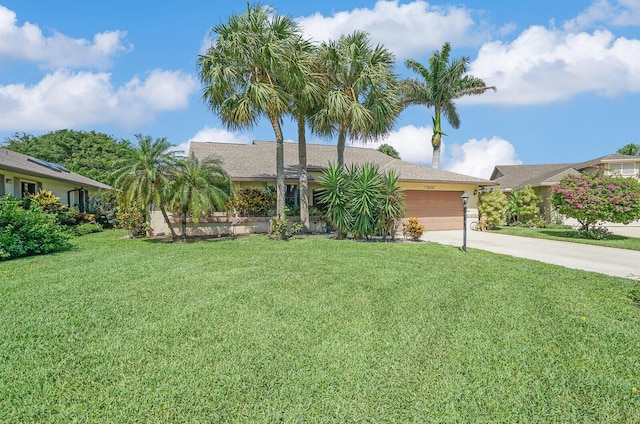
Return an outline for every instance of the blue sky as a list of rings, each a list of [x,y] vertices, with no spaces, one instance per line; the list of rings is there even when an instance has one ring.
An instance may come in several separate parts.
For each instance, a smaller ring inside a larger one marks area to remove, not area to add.
[[[279,13],[296,17],[308,37],[319,42],[362,28],[396,54],[396,72],[403,77],[413,76],[403,65],[407,57],[423,62],[446,41],[452,42],[453,56],[468,55],[471,60],[471,72],[499,90],[458,102],[462,125],[457,131],[446,126],[441,168],[486,178],[496,164],[578,162],[609,154],[628,143],[640,143],[640,0],[602,0],[588,1],[526,0],[503,2],[472,0],[451,2],[334,0],[319,2],[279,1],[270,2]],[[254,139],[271,140],[274,136],[267,121],[244,133],[227,131],[201,101],[196,59],[210,40],[209,30],[235,13],[243,13],[246,1],[148,1],[0,0],[0,141],[20,131],[36,135],[63,128],[101,131],[118,138],[133,140],[136,133],[166,138],[183,147],[191,140],[247,143]],[[403,159],[422,164],[431,164],[431,110],[416,106],[406,109],[385,142],[395,146]],[[285,138],[296,139],[295,125],[285,124]],[[334,143],[319,138],[313,142]]]

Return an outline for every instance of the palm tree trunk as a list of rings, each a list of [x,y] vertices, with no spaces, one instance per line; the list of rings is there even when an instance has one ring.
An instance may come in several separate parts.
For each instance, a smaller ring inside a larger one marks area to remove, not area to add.
[[[185,210],[183,210],[181,216],[182,238],[185,242],[187,239],[187,211]]]
[[[169,229],[173,240],[177,238],[175,231],[171,225],[166,209],[163,205],[159,205],[159,207],[163,216],[163,218]]]
[[[304,116],[302,115],[298,117],[298,145],[299,167],[299,187],[300,209],[300,220],[303,227],[303,231],[306,233],[310,232],[309,211],[308,184],[307,158],[306,137],[306,129]]]
[[[441,113],[440,108],[436,106],[435,109],[435,116],[433,120],[434,125],[432,139],[433,152],[432,163],[432,168],[437,169],[439,168],[441,152],[441,141],[442,137],[441,122]]]
[[[273,128],[276,140],[276,173],[277,171],[276,180],[276,212],[277,216],[285,217],[285,192],[286,188],[285,186],[284,163],[284,139],[280,123],[278,117],[270,114],[269,118]]]
[[[346,142],[347,128],[341,124],[339,129],[337,145],[337,162],[339,167],[344,167],[344,153]]]

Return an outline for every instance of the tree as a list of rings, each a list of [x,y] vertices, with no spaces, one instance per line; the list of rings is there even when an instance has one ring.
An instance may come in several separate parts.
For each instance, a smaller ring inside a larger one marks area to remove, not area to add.
[[[46,161],[61,164],[71,171],[113,186],[114,178],[112,171],[113,162],[126,156],[132,148],[131,143],[126,140],[117,140],[105,134],[100,133],[69,130],[65,129],[52,132],[39,136],[35,136],[23,133],[17,133],[10,137],[5,139],[5,148]]]
[[[482,79],[467,74],[470,59],[466,56],[450,61],[451,46],[447,41],[443,46],[441,51],[435,51],[429,60],[429,68],[410,58],[405,63],[407,67],[421,76],[422,80],[408,79],[403,84],[403,105],[416,104],[434,108],[434,116],[432,117],[433,133],[431,141],[433,148],[433,155],[432,168],[439,168],[442,136],[446,134],[442,131],[441,120],[443,114],[452,128],[457,129],[460,125],[460,120],[454,100],[466,95],[479,95],[490,89],[495,91],[496,87],[488,87]]]
[[[626,224],[640,218],[640,182],[633,178],[605,175],[601,169],[594,172],[575,175],[567,175],[561,179],[559,183],[552,187],[552,203],[561,214],[574,218],[580,223],[581,229],[588,232],[596,225],[605,222],[612,222]]]
[[[494,227],[499,226],[504,224],[508,205],[506,196],[499,190],[493,190],[491,191],[481,193],[479,198],[478,209],[481,216],[487,218],[487,225]]]
[[[637,144],[629,143],[617,150],[617,153],[621,155],[638,156],[640,156],[640,144]]]
[[[337,134],[337,162],[339,166],[344,166],[344,153],[347,136],[352,140],[364,142],[375,140],[391,130],[400,111],[397,93],[397,79],[393,71],[394,55],[380,44],[373,46],[367,33],[355,30],[352,34],[342,36],[337,40],[322,43],[319,49],[318,55],[324,74],[325,94],[323,106],[319,112],[314,115],[314,127],[318,133],[326,135]]]
[[[291,87],[292,95],[292,103],[290,107],[290,113],[297,122],[298,142],[299,176],[299,191],[300,219],[302,226],[303,232],[310,232],[308,185],[307,150],[306,143],[306,124],[321,106],[322,98],[321,81],[319,73],[317,72],[318,66],[317,57],[315,48],[305,49],[299,59],[300,63],[304,61],[305,69],[313,70],[306,74],[304,79],[300,80],[301,85]]]
[[[511,192],[507,198],[508,204],[508,210],[510,221],[514,223],[526,223],[537,217],[540,213],[540,205],[542,201],[541,196],[535,192],[529,184],[522,189]]]
[[[396,159],[400,159],[399,153],[397,151],[394,147],[388,144],[381,144],[378,148],[377,150],[387,155]]]
[[[305,77],[308,73],[301,58],[311,47],[310,42],[303,40],[299,27],[291,17],[278,15],[265,5],[249,6],[243,15],[232,15],[227,22],[213,27],[214,40],[207,53],[198,57],[199,78],[204,85],[203,100],[228,129],[243,129],[252,128],[262,115],[267,117],[274,131],[276,140],[277,214],[284,215],[285,201],[284,157],[282,121],[292,102],[291,88],[304,86]]]
[[[177,161],[176,153],[168,150],[173,146],[164,138],[158,138],[154,140],[149,136],[144,136],[137,134],[138,147],[131,149],[128,156],[115,162],[116,171],[114,173],[115,178],[114,185],[120,191],[119,202],[123,207],[134,206],[143,206],[147,214],[147,220],[154,205],[158,206],[169,229],[173,238],[177,237],[166,212],[166,204],[168,197],[167,190],[171,177],[171,173]]]
[[[186,159],[181,160],[177,164],[170,187],[171,196],[169,203],[174,210],[178,210],[181,214],[182,236],[183,240],[187,239],[186,223],[189,214],[195,223],[199,223],[199,218],[210,213],[227,209],[227,202],[231,189],[231,179],[222,167],[221,161],[213,158],[208,158],[200,162],[193,154]]]

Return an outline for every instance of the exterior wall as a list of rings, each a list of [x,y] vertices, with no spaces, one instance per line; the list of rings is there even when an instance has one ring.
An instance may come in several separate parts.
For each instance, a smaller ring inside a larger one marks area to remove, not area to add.
[[[66,182],[57,180],[39,177],[18,173],[10,170],[2,169],[0,172],[0,196],[12,195],[18,198],[22,198],[21,187],[21,183],[24,182],[34,183],[36,186],[36,190],[43,189],[52,192],[55,196],[59,198],[62,203],[71,206],[79,204],[79,195],[78,191],[69,193],[70,190],[77,190],[82,188],[90,194],[95,193],[97,189],[90,187],[81,186]]]

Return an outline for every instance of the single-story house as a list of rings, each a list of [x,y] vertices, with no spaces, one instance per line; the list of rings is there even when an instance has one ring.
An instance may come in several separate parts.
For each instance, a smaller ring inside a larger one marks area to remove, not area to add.
[[[532,165],[499,165],[494,168],[490,180],[499,183],[501,190],[506,194],[523,188],[529,185],[541,196],[542,202],[540,209],[542,214],[546,214],[550,209],[549,199],[551,195],[551,187],[556,184],[567,174],[578,174],[592,171],[596,169],[602,169],[608,174],[615,174],[627,177],[640,178],[640,156],[633,156],[613,154],[579,163],[548,164]]]
[[[497,186],[497,182],[423,166],[393,158],[374,149],[362,147],[346,147],[344,154],[345,165],[371,163],[377,164],[382,173],[392,169],[398,173],[400,182],[405,192],[407,208],[406,217],[418,217],[428,230],[463,229],[463,209],[461,195],[465,192],[470,196],[468,204],[468,217],[477,217],[477,194],[482,187]],[[253,187],[276,184],[276,143],[271,141],[255,141],[250,144],[236,144],[212,142],[191,142],[189,153],[201,160],[210,157],[221,159],[223,168],[227,171],[236,187]],[[307,144],[307,157],[309,177],[309,202],[312,207],[317,201],[317,192],[321,172],[330,163],[337,162],[337,149],[335,145]],[[298,145],[294,143],[284,143],[285,173],[285,182],[287,186],[287,196],[292,199],[297,198],[299,174]],[[165,232],[168,230],[160,220],[156,219],[152,224],[153,230]]]
[[[5,149],[0,147],[0,197],[10,195],[20,198],[36,193],[41,189],[52,192],[61,202],[71,206],[77,206],[83,213],[87,208],[89,195],[101,189],[110,189],[110,186],[70,171],[61,165],[45,161]]]

